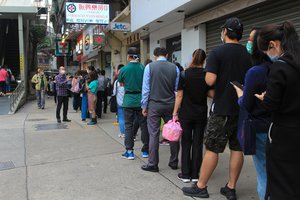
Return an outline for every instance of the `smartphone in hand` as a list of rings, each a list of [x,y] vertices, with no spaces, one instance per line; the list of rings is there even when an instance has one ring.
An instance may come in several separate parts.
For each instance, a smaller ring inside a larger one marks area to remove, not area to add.
[[[240,83],[236,81],[233,81],[229,83],[241,89],[242,91],[243,89],[243,85]]]

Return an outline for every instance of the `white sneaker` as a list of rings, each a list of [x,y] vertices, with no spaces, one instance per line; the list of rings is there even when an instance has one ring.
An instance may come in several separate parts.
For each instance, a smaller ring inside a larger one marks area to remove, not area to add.
[[[119,133],[118,137],[123,138],[125,138],[125,134]]]

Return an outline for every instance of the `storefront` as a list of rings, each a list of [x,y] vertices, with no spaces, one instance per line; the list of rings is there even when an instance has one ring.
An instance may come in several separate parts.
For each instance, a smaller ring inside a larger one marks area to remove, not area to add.
[[[167,39],[166,42],[166,48],[169,56],[168,59],[171,62],[176,62],[181,63],[181,35],[175,37]]]

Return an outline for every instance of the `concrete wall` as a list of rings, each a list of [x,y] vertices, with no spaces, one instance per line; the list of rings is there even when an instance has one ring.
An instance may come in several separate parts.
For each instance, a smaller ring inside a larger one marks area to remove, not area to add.
[[[182,65],[185,67],[187,67],[191,61],[193,51],[199,48],[206,50],[206,28],[205,24],[201,24],[201,25],[192,28],[184,29],[181,31],[182,37]]]
[[[161,1],[153,0],[131,0],[131,30],[134,31],[153,21],[179,7],[193,0],[165,0]],[[141,13],[143,14],[141,17]]]
[[[150,33],[150,59],[154,60],[153,55],[153,50],[157,47],[166,47],[166,39],[170,38],[174,36],[180,35],[183,28],[183,24],[184,22],[185,21],[181,20],[177,22],[169,25],[163,28],[162,28]],[[158,43],[159,40],[159,45]]]

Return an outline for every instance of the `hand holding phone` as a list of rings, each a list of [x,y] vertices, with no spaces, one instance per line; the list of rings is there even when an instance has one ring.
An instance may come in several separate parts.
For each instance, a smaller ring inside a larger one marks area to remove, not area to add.
[[[237,87],[242,90],[243,90],[243,85],[240,83],[236,81],[233,81],[229,83],[232,84],[232,85]]]

